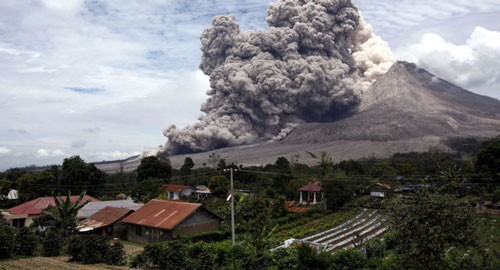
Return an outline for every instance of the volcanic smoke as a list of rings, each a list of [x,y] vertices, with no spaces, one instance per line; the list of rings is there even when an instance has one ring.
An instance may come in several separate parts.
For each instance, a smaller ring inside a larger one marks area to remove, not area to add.
[[[212,26],[201,34],[202,54],[200,69],[210,77],[210,90],[206,93],[209,97],[201,107],[201,111],[205,113],[196,124],[179,130],[173,125],[163,131],[168,140],[162,151],[167,151],[171,154],[191,153],[210,150],[227,146],[245,144],[266,139],[281,140],[300,123],[333,121],[356,109],[365,92],[378,76],[386,73],[395,61],[387,43],[373,33],[371,26],[365,23],[353,2],[349,0],[279,0],[268,5],[266,21],[269,26],[267,30],[241,32],[234,16],[218,16],[213,19]]]

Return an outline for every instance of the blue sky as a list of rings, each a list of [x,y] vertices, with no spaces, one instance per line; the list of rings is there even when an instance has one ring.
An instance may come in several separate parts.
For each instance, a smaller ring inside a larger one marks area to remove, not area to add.
[[[265,16],[268,1],[252,0],[194,0],[190,1],[166,0],[109,1],[87,0],[1,0],[0,5],[0,125],[0,171],[14,166],[37,165],[60,163],[64,157],[78,154],[88,161],[124,158],[165,143],[161,131],[172,123],[181,127],[195,122],[200,113],[199,108],[209,87],[208,78],[197,69],[201,56],[199,37],[215,15],[235,14],[242,30],[266,29]],[[451,81],[478,93],[500,98],[500,19],[500,0],[446,0],[440,1],[416,0],[359,0],[355,1],[368,23],[372,24],[375,32],[388,42],[397,58],[414,62]]]

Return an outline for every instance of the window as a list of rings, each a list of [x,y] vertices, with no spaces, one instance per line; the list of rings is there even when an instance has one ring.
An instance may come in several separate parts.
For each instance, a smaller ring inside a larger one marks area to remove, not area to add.
[[[140,226],[136,226],[136,235],[141,236],[142,236],[142,227]]]

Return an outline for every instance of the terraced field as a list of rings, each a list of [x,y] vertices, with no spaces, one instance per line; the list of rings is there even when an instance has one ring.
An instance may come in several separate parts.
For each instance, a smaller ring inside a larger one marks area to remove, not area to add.
[[[298,240],[297,242],[307,243],[320,249],[332,252],[342,249],[361,245],[367,241],[374,238],[383,236],[389,229],[389,224],[388,219],[380,214],[378,210],[372,210],[364,209],[354,217],[343,223],[335,227],[308,237]],[[285,247],[285,245],[279,247]]]

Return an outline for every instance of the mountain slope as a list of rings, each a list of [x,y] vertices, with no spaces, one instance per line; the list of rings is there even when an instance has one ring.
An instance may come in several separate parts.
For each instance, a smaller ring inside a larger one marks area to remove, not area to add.
[[[329,123],[309,123],[300,125],[283,141],[285,144],[322,143],[338,140],[356,140],[389,141],[416,138],[425,136],[454,137],[491,137],[500,134],[500,101],[495,99],[475,94],[451,84],[412,64],[404,62],[397,62],[387,73],[383,75],[364,93],[362,102],[356,112],[340,120]]]

